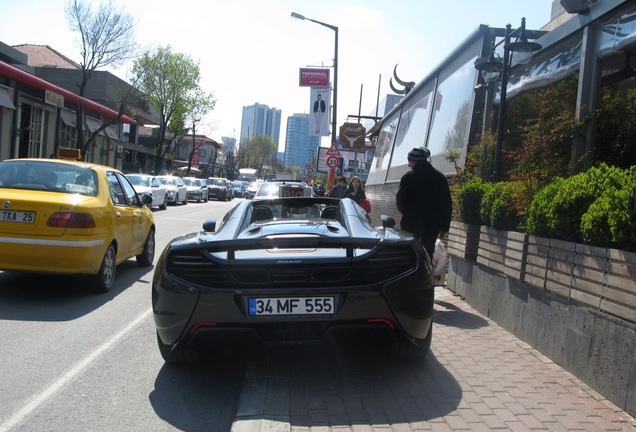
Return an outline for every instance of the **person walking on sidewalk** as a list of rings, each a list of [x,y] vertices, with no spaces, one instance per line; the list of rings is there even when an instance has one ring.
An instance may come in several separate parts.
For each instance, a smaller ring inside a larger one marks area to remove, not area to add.
[[[402,215],[401,224],[401,229],[412,233],[420,241],[431,258],[433,255],[437,238],[441,238],[449,230],[452,213],[452,201],[448,182],[444,174],[434,168],[428,160],[430,156],[430,150],[422,147],[412,149],[407,157],[410,170],[402,176],[396,198],[396,205]]]
[[[329,197],[342,198],[346,196],[348,187],[347,186],[347,182],[345,177],[342,177],[338,178],[338,184],[333,187],[329,193]]]

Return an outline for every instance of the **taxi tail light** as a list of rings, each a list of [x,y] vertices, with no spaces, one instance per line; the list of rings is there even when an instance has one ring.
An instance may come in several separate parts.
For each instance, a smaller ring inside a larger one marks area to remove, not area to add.
[[[50,216],[47,222],[47,226],[63,228],[95,228],[95,221],[91,214],[85,213],[59,212]]]

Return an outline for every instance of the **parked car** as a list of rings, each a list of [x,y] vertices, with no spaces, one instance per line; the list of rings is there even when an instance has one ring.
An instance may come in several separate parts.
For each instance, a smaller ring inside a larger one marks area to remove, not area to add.
[[[152,208],[157,206],[164,210],[167,208],[168,200],[168,194],[166,186],[163,185],[159,178],[155,176],[147,174],[130,173],[125,175],[129,179],[140,198],[144,195],[148,195],[152,198],[152,202],[148,205]]]
[[[184,177],[183,181],[187,188],[187,196],[189,200],[195,200],[198,202],[205,201],[203,202],[208,202],[208,189],[205,181],[206,180],[192,177]]]
[[[174,205],[178,205],[179,203],[186,204],[188,203],[188,191],[187,187],[183,181],[181,177],[175,176],[161,175],[156,177],[158,177],[164,186],[166,186],[168,197],[168,202]]]
[[[382,216],[382,227],[374,227],[368,215],[352,200],[305,196],[297,198],[284,198],[243,200],[220,220],[204,221],[203,231],[175,239],[167,245],[157,263],[152,283],[152,304],[159,351],[167,363],[190,363],[199,361],[228,344],[253,347],[255,343],[270,343],[315,341],[338,331],[371,333],[370,343],[378,343],[377,335],[388,335],[388,350],[398,358],[422,357],[428,353],[431,341],[434,292],[431,263],[421,244],[409,233],[394,229],[395,221],[387,216]]]
[[[237,180],[233,182],[233,189],[234,197],[243,198],[245,197],[245,192],[247,188],[249,182],[240,180]]]
[[[233,189],[229,180],[224,178],[217,178],[211,177],[206,180],[206,182],[208,189],[208,193],[209,199],[214,198],[218,200],[224,200],[228,201],[233,199]]]
[[[310,197],[313,193],[313,188],[302,181],[287,180],[283,181],[269,181],[261,183],[258,190],[255,195],[255,199],[264,198],[287,197],[300,197],[305,196]]]
[[[260,186],[263,181],[264,180],[256,180],[258,181],[251,182],[246,189],[245,196],[245,198],[249,199],[253,199]]]
[[[112,289],[116,272],[116,266],[134,256],[141,267],[153,265],[155,249],[155,227],[153,214],[148,206],[153,198],[143,193],[140,197],[125,175],[116,169],[91,163],[51,159],[24,159],[0,161],[0,201],[4,204],[0,216],[0,270],[31,273],[74,275],[88,275],[90,288],[101,293]]]

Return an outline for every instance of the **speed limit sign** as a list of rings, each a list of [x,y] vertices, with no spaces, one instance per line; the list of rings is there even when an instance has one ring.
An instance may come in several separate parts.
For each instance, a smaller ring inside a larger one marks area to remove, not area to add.
[[[334,156],[330,156],[326,159],[326,163],[328,167],[333,169],[337,167],[338,167],[340,162],[338,158]]]

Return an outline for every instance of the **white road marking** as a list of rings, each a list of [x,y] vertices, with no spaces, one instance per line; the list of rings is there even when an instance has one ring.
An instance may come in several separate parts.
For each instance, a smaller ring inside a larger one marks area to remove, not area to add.
[[[6,432],[20,423],[24,420],[34,411],[50,399],[66,385],[96,362],[103,354],[120,341],[152,314],[152,308],[150,308],[139,316],[78,363],[59,376],[45,388],[42,391],[28,399],[23,407],[16,412],[10,417],[0,423],[0,432]]]

